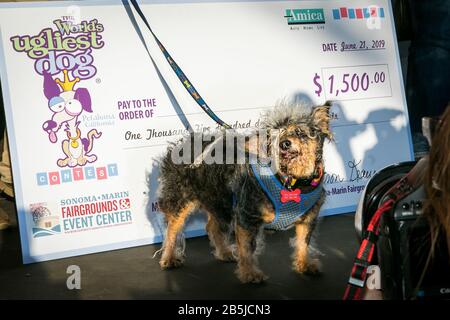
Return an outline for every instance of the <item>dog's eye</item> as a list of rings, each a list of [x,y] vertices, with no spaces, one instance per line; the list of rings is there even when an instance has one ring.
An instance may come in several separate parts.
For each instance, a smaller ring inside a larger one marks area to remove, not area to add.
[[[49,107],[54,113],[61,112],[65,107],[65,103],[64,99],[58,96],[55,96],[49,100]]]
[[[77,114],[81,113],[82,109],[82,105],[81,104],[78,100],[74,99],[70,100],[69,100],[66,105],[66,110],[72,114]]]

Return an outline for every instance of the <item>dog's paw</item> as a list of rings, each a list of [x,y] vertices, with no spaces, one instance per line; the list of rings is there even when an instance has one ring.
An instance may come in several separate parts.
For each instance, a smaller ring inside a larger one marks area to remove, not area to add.
[[[230,249],[229,251],[221,252],[214,252],[214,255],[217,260],[225,262],[236,262],[237,260],[232,251]]]
[[[159,261],[160,266],[162,270],[168,269],[181,267],[184,263],[184,260],[180,258],[177,258],[173,257],[175,258],[170,258],[164,259],[164,258]]]
[[[321,268],[321,264],[319,260],[317,259],[312,259],[307,262],[300,261],[294,261],[293,266],[294,271],[295,271],[302,274],[317,275],[321,273],[320,268]]]
[[[254,283],[256,284],[261,283],[268,279],[268,275],[267,277],[262,271],[258,270],[247,270],[245,271],[241,270],[237,270],[237,275],[239,279],[242,283]]]

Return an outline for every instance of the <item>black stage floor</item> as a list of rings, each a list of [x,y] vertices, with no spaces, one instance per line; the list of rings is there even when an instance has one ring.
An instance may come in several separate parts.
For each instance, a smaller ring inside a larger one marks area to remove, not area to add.
[[[215,260],[212,256],[208,238],[202,237],[187,240],[187,257],[184,268],[161,272],[157,259],[151,259],[154,253],[161,245],[151,245],[27,265],[22,265],[18,230],[16,226],[0,232],[0,299],[341,299],[357,248],[357,244],[353,223],[353,213],[322,218],[316,233],[315,246],[319,250],[323,274],[315,277],[298,275],[290,269],[290,257],[292,250],[288,242],[294,235],[294,230],[266,235],[266,247],[260,259],[261,267],[270,278],[266,283],[258,285],[252,284],[242,285],[234,275],[235,264],[231,263],[223,263]],[[71,265],[78,265],[81,270],[81,290],[67,290],[67,268]],[[0,206],[7,210],[15,225],[14,207],[12,202],[0,198]]]

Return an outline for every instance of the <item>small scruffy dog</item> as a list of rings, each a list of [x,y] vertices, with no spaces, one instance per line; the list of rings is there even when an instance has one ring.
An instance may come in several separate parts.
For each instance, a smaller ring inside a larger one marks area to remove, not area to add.
[[[246,136],[244,149],[247,156],[261,154],[261,143],[265,144],[270,155],[272,170],[258,164],[251,164],[249,160],[239,164],[175,164],[172,155],[177,146],[192,144],[202,134],[194,134],[169,147],[167,153],[161,162],[160,186],[158,203],[167,223],[167,228],[160,261],[161,268],[165,269],[182,266],[184,258],[184,251],[179,241],[185,221],[189,215],[198,209],[205,211],[208,217],[206,228],[217,259],[224,261],[238,261],[237,276],[243,283],[258,283],[268,278],[258,267],[257,256],[261,248],[263,230],[265,226],[274,229],[286,229],[294,225],[296,233],[293,269],[300,273],[318,273],[318,260],[308,260],[308,244],[321,206],[324,200],[324,193],[322,189],[323,165],[322,157],[324,140],[332,137],[329,125],[331,103],[327,102],[322,106],[311,107],[301,104],[282,103],[264,115],[262,128],[271,139],[261,137],[261,131]],[[222,132],[223,149],[226,153],[226,140],[231,139]],[[202,142],[200,149],[204,151],[213,142]],[[234,139],[232,144],[238,143]],[[193,152],[191,159],[195,159]]]

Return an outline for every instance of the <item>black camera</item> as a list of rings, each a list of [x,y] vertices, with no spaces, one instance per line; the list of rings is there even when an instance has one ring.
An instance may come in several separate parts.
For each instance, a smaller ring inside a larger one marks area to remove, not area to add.
[[[370,180],[359,203],[355,219],[355,226],[360,240],[367,239],[367,229],[374,215],[383,203],[391,200],[391,205],[381,216],[379,222],[379,232],[376,237],[371,239],[375,246],[375,253],[371,262],[372,266],[378,264],[381,272],[381,282],[383,299],[450,299],[450,257],[445,234],[441,232],[437,238],[432,255],[432,242],[430,228],[427,219],[424,215],[424,205],[426,201],[426,195],[424,185],[425,174],[428,166],[428,158],[425,157],[418,161],[406,162],[392,165],[381,170]]]

